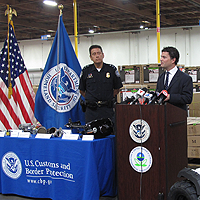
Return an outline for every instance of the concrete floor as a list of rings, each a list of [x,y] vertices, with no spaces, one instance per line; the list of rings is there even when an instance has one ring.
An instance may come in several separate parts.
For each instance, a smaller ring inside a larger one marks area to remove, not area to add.
[[[41,199],[37,198],[38,199],[33,198],[35,199],[31,198],[25,197],[14,195],[6,195],[0,194],[0,200],[51,200],[49,199],[43,199],[45,198]],[[117,197],[112,198],[110,197],[100,197],[100,199],[98,200],[117,200]]]

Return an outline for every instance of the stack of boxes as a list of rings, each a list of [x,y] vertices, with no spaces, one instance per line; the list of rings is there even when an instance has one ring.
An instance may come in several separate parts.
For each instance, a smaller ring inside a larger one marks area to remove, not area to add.
[[[188,117],[187,120],[187,131],[188,147],[188,158],[200,158],[200,117]]]
[[[200,165],[200,94],[199,90],[200,86],[200,67],[187,67],[189,68],[185,68],[185,73],[189,74],[192,78],[193,82],[194,93],[193,94],[193,100],[191,104],[189,106],[189,116],[187,119],[187,129],[188,147],[188,152],[189,164],[187,164],[191,167],[195,167],[195,169],[199,163]]]

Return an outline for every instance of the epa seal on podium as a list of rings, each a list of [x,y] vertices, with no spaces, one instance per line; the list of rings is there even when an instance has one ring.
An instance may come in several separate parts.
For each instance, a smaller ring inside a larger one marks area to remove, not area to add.
[[[22,165],[20,160],[17,155],[13,152],[9,152],[5,154],[2,159],[2,168],[5,174],[9,177],[13,179],[18,179],[20,176],[22,172]]]
[[[130,124],[129,129],[129,133],[131,138],[137,143],[143,143],[147,141],[150,136],[150,127],[147,122],[141,119],[137,119],[139,120],[135,120]]]
[[[129,160],[130,164],[135,171],[144,173],[145,172],[146,172],[151,168],[152,164],[153,161],[152,156],[148,149],[144,148],[146,147],[137,146],[139,147],[135,147],[130,153],[129,156]]]

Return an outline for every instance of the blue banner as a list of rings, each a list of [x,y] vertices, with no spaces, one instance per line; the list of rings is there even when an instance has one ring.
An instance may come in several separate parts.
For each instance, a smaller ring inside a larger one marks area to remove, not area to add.
[[[35,117],[43,126],[47,128],[54,127],[58,128],[60,127],[64,128],[64,126],[68,121],[70,117],[73,122],[78,121],[82,122],[80,123],[85,125],[84,118],[84,114],[82,111],[79,100],[81,96],[79,90],[79,80],[81,71],[81,67],[74,51],[73,47],[69,38],[62,19],[62,14],[59,19],[58,25],[58,29],[48,58],[41,78],[35,101]]]

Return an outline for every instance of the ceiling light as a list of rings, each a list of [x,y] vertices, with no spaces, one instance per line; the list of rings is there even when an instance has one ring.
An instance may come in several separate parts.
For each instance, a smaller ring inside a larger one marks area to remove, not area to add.
[[[149,24],[151,22],[147,21],[141,21],[144,23]]]
[[[47,5],[53,6],[57,6],[57,3],[55,1],[51,0],[44,0],[43,3]]]
[[[94,34],[94,30],[93,29],[89,29],[89,31],[88,32],[92,34],[93,32]]]
[[[57,31],[53,30],[47,30],[47,32],[48,32],[52,33]]]
[[[142,21],[140,24],[140,29],[149,29],[149,26],[152,24],[148,21]]]
[[[90,27],[88,32],[91,33],[91,34],[100,30],[100,27],[95,25],[94,25],[92,29]]]

